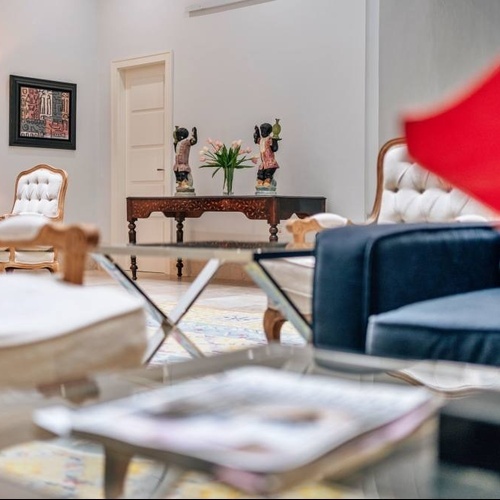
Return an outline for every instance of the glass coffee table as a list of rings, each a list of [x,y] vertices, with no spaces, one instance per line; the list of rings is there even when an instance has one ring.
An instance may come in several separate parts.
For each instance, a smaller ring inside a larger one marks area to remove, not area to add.
[[[205,355],[179,327],[179,323],[212,279],[219,268],[227,262],[240,264],[249,276],[266,294],[306,341],[310,341],[312,334],[311,326],[266,267],[265,263],[271,259],[302,257],[312,255],[313,251],[309,249],[299,250],[285,248],[285,244],[266,242],[209,241],[172,244],[101,245],[92,253],[93,259],[118,282],[132,293],[141,295],[146,301],[151,322],[159,326],[158,333],[152,337],[146,360],[149,360],[167,336],[172,335],[193,358],[201,358]],[[119,265],[112,257],[120,255],[150,257],[180,258],[207,261],[204,267],[167,316],[147,295],[141,288]]]
[[[433,378],[437,375],[461,377],[467,365],[459,363],[443,362],[439,369],[434,362],[416,362],[321,350],[308,346],[297,347],[270,344],[215,356],[112,374],[98,375],[80,383],[73,383],[63,389],[67,399],[79,404],[87,396],[89,403],[107,401],[209,375],[216,375],[241,366],[264,366],[300,373],[305,376],[321,374],[330,377],[354,381],[367,387],[380,382],[400,385],[405,383],[403,379],[392,375],[418,365],[418,373]],[[355,492],[357,498],[496,498],[500,484],[500,475],[481,468],[440,461],[440,426],[450,424],[437,414],[417,432],[377,459],[358,468],[347,470],[333,478],[323,478],[309,487],[320,490],[327,485],[338,485],[346,491]],[[170,455],[162,455],[128,443],[95,437],[96,442],[104,444],[105,459],[104,486],[106,498],[118,498],[122,493],[129,463],[135,455],[150,457],[165,464],[165,473],[151,497],[162,498],[175,486],[181,472],[187,470],[201,470],[197,461],[179,461]],[[463,401],[465,409],[472,404],[486,407],[487,400],[500,412],[498,384],[487,392],[477,389],[459,398],[443,394],[443,415],[448,403],[455,405],[453,414],[457,415],[457,402]],[[55,435],[68,435],[68,428],[56,421],[43,421],[43,410],[35,414],[36,429]],[[489,380],[497,374],[497,368],[479,367]],[[452,429],[456,440],[464,441],[460,426]],[[56,397],[54,391],[54,397],[42,405],[61,404],[61,399]],[[465,410],[462,419],[467,420],[468,416]]]

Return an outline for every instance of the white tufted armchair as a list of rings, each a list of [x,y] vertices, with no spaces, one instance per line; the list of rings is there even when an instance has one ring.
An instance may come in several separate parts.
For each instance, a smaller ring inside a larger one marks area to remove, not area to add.
[[[451,222],[468,222],[498,220],[499,216],[438,177],[424,169],[409,158],[404,138],[396,138],[385,143],[380,150],[377,163],[377,190],[372,212],[363,224],[384,223]],[[311,316],[314,257],[271,260],[266,264],[270,272],[306,318]],[[353,223],[348,219],[337,214],[325,213],[302,219],[290,219],[285,226],[293,235],[293,241],[289,246],[295,248],[313,247],[313,243],[307,241],[307,234],[327,228],[338,227]],[[264,316],[264,329],[268,340],[279,340],[281,329],[285,319],[277,308],[270,302]]]
[[[64,214],[64,206],[67,187],[67,173],[63,170],[44,164],[40,164],[28,170],[20,172],[16,180],[14,203],[10,213],[0,216],[0,220],[13,216],[24,215],[37,215],[49,221],[62,221]],[[15,269],[47,269],[52,272],[56,272],[60,269],[57,251],[50,247],[28,248],[0,248],[0,271]]]

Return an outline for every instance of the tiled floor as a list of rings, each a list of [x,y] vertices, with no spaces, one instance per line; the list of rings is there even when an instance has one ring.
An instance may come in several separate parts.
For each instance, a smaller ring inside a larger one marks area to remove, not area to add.
[[[266,296],[262,290],[254,285],[240,285],[235,282],[222,281],[214,279],[197,299],[196,304],[219,309],[263,313],[266,307],[267,301]],[[142,288],[150,297],[154,301],[158,303],[175,302],[183,295],[191,284],[191,280],[184,278],[179,280],[176,278],[170,279],[166,275],[153,273],[143,273],[139,272],[136,284]],[[119,286],[107,273],[102,271],[86,271],[85,280],[86,285]]]

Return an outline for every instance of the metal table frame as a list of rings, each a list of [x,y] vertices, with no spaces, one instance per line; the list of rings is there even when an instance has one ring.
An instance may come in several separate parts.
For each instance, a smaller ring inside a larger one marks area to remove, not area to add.
[[[161,324],[162,338],[155,336],[148,351],[148,360],[170,334],[194,358],[205,357],[203,353],[179,327],[179,323],[212,279],[219,268],[226,262],[240,263],[246,272],[276,305],[284,317],[288,319],[302,337],[308,342],[312,339],[311,325],[293,303],[265,267],[264,262],[269,259],[301,257],[312,255],[313,250],[289,250],[281,247],[271,248],[240,248],[236,246],[232,248],[212,246],[185,246],[181,244],[137,244],[133,245],[101,245],[92,255],[97,262],[124,287],[133,293],[141,295],[146,301],[149,313]],[[207,260],[206,264],[173,309],[166,315],[128,275],[113,259],[111,255],[132,255],[148,257],[162,257]]]

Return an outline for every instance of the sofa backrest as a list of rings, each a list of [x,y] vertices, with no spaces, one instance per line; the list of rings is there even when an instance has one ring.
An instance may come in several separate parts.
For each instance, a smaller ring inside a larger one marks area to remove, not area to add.
[[[377,190],[375,202],[370,218],[373,222],[382,223],[435,222],[451,222],[462,219],[466,221],[479,220],[483,218],[488,220],[499,219],[500,217],[486,207],[440,178],[423,168],[409,157],[404,137],[389,140],[381,149],[378,156],[377,173]]]

